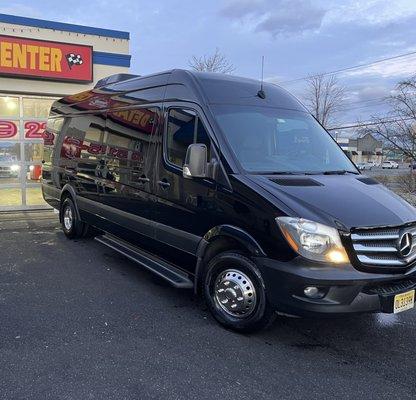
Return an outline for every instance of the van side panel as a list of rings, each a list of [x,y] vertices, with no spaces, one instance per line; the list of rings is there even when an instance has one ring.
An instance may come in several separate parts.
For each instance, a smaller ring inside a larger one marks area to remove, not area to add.
[[[230,225],[245,231],[259,242],[260,247],[267,253],[280,245],[271,240],[275,226],[270,221],[270,216],[275,210],[267,200],[236,177],[222,158],[219,139],[211,129],[215,124],[193,80],[186,81],[187,73],[176,76],[183,76],[183,82],[173,82],[168,86],[137,88],[138,83],[131,81],[113,85],[104,92],[100,89],[64,98],[54,105],[53,112],[69,116],[67,129],[60,139],[60,149],[53,152],[59,156],[53,161],[52,173],[57,179],[44,180],[45,192],[55,190],[55,198],[59,199],[58,194],[65,184],[72,184],[77,194],[77,202],[83,219],[87,222],[155,253],[192,272],[195,268],[198,248],[207,232],[214,232],[216,227]],[[161,104],[165,95],[168,100],[180,106],[186,101],[197,109],[206,129],[211,133],[213,154],[228,171],[218,182],[183,178],[182,168],[167,163],[163,151],[164,129],[164,117]],[[136,88],[134,92],[120,92]],[[169,74],[162,76],[167,81]],[[60,206],[55,199],[55,206]]]
[[[44,134],[44,141],[42,167],[42,191],[45,201],[54,208],[59,209],[60,205],[60,188],[61,190],[60,175],[57,166],[59,164],[60,152],[65,133],[69,123],[70,118],[51,113]]]
[[[120,109],[110,110],[107,115],[106,137],[107,135],[105,160],[103,164],[102,183],[100,190],[100,200],[101,204],[97,206],[99,210],[108,221],[108,229],[113,233],[120,231],[120,225],[131,231],[131,237],[127,237],[131,242],[135,242],[135,233],[154,238],[154,228],[152,222],[152,190],[154,169],[152,161],[154,154],[153,132],[157,127],[160,113],[157,106],[148,107],[142,106],[137,106],[126,109]]]

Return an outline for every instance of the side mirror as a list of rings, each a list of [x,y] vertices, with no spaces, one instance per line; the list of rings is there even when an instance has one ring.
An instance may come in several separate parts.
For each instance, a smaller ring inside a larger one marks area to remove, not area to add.
[[[204,178],[208,177],[207,149],[206,144],[192,144],[188,147],[183,168],[183,176],[186,178]]]

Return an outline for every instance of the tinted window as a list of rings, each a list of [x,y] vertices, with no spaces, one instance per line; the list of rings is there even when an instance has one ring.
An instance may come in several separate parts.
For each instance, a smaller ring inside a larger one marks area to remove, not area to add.
[[[58,137],[62,132],[64,124],[65,119],[61,117],[57,118],[48,118],[46,128],[43,135],[44,137],[43,155],[44,165],[50,165],[52,161],[53,152],[55,147],[57,143]]]
[[[202,143],[206,145],[208,150],[208,159],[210,159],[210,144],[209,137],[202,122],[196,113],[192,110],[175,108],[169,110],[167,126],[166,152],[168,161],[174,164],[181,167],[183,166],[187,150],[190,144],[197,143]]]
[[[61,165],[76,168],[80,172],[85,174],[94,176],[96,168],[105,152],[105,147],[103,144],[103,140],[105,120],[104,114],[93,114],[78,116],[71,118],[62,141],[60,154],[61,158]]]
[[[106,166],[109,172],[108,178],[114,181],[129,185],[140,185],[139,178],[148,174],[144,160],[148,155],[151,146],[152,134],[157,123],[157,108],[134,108],[126,110],[116,110],[108,113],[107,122],[107,135],[108,133],[106,156]]]
[[[317,173],[329,171],[346,170],[356,172],[354,166],[325,130],[320,126],[310,114],[303,112],[261,107],[235,106],[213,106],[218,122],[233,151],[245,170],[253,172],[275,173],[284,172],[313,172]]]

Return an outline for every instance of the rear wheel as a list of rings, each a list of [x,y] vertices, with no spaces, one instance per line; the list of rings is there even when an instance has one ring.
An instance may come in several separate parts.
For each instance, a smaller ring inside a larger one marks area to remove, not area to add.
[[[204,277],[204,296],[208,307],[215,319],[225,327],[241,332],[253,332],[265,328],[274,319],[275,313],[273,309],[267,301],[263,279],[256,265],[248,258],[239,253],[231,252],[224,252],[214,257],[208,264]]]
[[[88,225],[83,222],[78,218],[76,210],[75,205],[72,199],[67,197],[62,204],[60,212],[60,218],[62,226],[63,231],[66,236],[71,239],[81,238],[85,236],[88,229]]]

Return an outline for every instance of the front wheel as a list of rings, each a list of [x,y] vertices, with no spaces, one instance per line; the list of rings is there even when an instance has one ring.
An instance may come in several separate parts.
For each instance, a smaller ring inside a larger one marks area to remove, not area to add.
[[[204,275],[204,297],[210,311],[216,320],[225,327],[241,332],[253,332],[263,329],[273,321],[275,314],[274,310],[267,301],[264,283],[259,270],[255,264],[248,258],[239,253],[231,252],[225,252],[216,256],[209,262]]]

